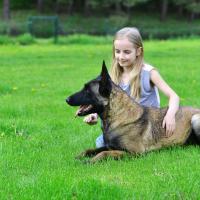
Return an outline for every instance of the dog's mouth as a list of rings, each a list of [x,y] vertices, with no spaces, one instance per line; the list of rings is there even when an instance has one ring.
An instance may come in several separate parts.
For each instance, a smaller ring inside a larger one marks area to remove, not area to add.
[[[93,107],[92,105],[81,105],[77,111],[76,112],[76,116],[84,116],[91,113],[90,111],[94,108]]]

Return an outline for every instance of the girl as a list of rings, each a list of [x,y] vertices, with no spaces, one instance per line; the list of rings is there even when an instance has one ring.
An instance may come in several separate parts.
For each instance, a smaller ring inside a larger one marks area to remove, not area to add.
[[[171,136],[175,128],[175,115],[178,109],[179,105],[179,98],[176,94],[163,79],[155,68],[150,65],[146,64],[143,59],[144,50],[143,49],[142,39],[140,34],[138,30],[134,28],[125,27],[117,32],[113,41],[113,60],[110,75],[113,81],[117,84],[139,103],[144,106],[153,107],[160,107],[160,100],[158,92],[158,88],[166,96],[169,98],[168,110],[162,124],[163,128],[166,128],[166,135],[167,137]],[[91,125],[97,123],[98,118],[97,114],[92,114],[84,118],[85,122]],[[103,136],[101,134],[96,140],[96,147],[98,148],[104,146]]]

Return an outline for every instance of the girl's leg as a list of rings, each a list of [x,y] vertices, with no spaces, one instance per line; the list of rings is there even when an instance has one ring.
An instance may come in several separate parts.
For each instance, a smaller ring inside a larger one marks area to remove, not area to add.
[[[101,135],[97,137],[96,142],[96,148],[106,147],[105,146],[104,139],[103,138],[103,134],[101,134]]]
[[[200,143],[200,114],[196,114],[194,115],[193,115],[191,120],[192,128],[194,132],[194,133],[198,139]]]

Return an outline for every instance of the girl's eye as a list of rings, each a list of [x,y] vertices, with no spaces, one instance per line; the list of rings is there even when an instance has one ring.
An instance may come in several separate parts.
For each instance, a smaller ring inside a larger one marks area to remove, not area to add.
[[[115,50],[115,53],[120,53],[120,51],[119,50]]]
[[[123,53],[128,54],[132,53],[130,52],[132,51],[128,51],[128,50]]]

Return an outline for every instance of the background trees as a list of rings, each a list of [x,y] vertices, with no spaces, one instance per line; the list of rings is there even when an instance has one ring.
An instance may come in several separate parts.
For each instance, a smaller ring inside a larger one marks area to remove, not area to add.
[[[142,10],[149,9],[150,13],[152,8],[153,8],[152,12],[156,12],[160,13],[160,19],[165,20],[169,13],[175,13],[179,16],[188,15],[192,21],[195,17],[199,17],[200,11],[200,0],[28,0],[30,1],[24,0],[3,0],[2,7],[3,15],[3,19],[8,20],[10,17],[10,10],[23,9],[37,9],[39,13],[50,12],[58,13],[62,13],[70,15],[75,13],[84,14],[85,16],[96,15],[100,15],[104,16],[106,14],[123,14],[134,15],[135,10],[144,11]]]
[[[10,4],[9,0],[3,0],[3,19],[5,20],[9,20],[10,18]]]
[[[59,16],[59,34],[67,35],[68,34],[81,33],[97,35],[113,34],[118,29],[123,26],[136,26],[142,31],[144,36],[148,38],[152,38],[156,37],[163,38],[173,37],[183,35],[200,35],[200,29],[199,20],[193,20],[200,17],[200,0],[4,0],[0,2],[0,9],[2,9],[2,17],[0,21],[0,34],[19,35],[27,32],[27,25],[29,17],[35,15],[55,15]],[[46,31],[42,24],[41,26],[41,30]]]

